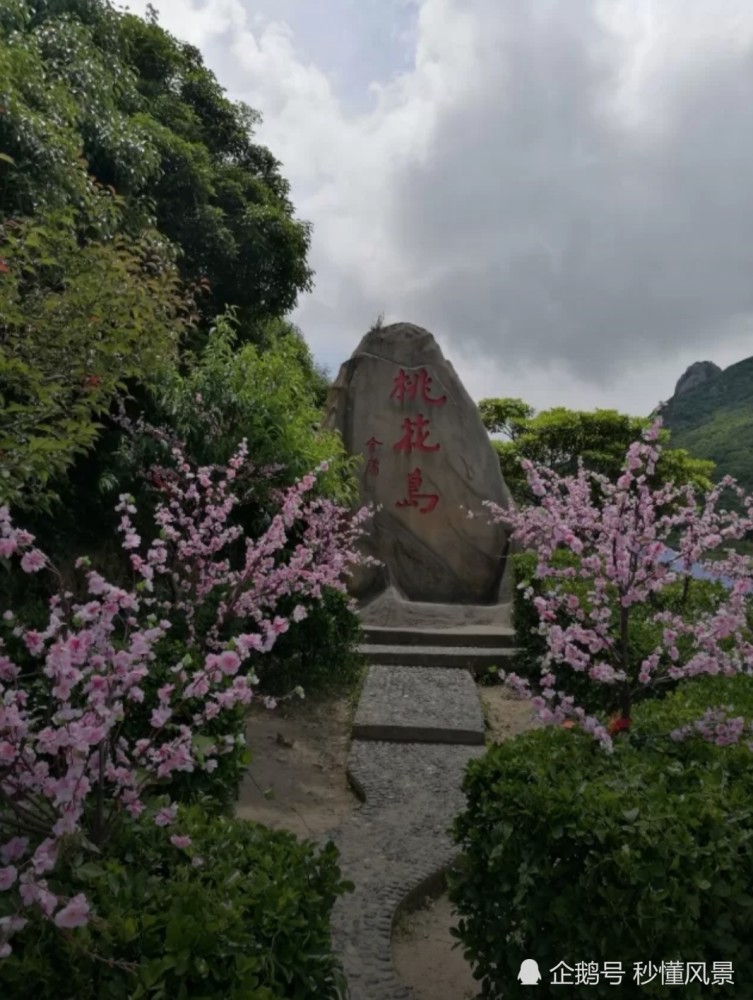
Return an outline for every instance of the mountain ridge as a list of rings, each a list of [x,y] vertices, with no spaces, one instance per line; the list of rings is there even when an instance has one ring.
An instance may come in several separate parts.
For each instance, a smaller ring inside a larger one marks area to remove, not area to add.
[[[716,464],[714,478],[718,480],[729,473],[749,492],[753,492],[753,357],[748,357],[722,370],[711,362],[697,362],[690,366],[678,381],[674,394],[666,403],[660,404],[653,413],[661,416],[665,427],[671,431],[671,446],[684,448],[699,458],[712,459]]]

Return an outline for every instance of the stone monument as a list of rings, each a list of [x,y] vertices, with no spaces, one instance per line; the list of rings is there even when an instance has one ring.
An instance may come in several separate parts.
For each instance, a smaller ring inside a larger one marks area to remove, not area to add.
[[[508,552],[508,532],[503,526],[490,523],[481,502],[489,499],[504,507],[512,502],[500,471],[499,462],[477,408],[429,331],[405,322],[371,329],[341,368],[327,400],[326,428],[339,431],[350,454],[361,455],[360,482],[361,502],[381,505],[362,547],[383,565],[358,568],[350,585],[354,595],[366,603],[389,589],[404,601],[459,605],[497,605]],[[468,509],[477,515],[469,519]]]

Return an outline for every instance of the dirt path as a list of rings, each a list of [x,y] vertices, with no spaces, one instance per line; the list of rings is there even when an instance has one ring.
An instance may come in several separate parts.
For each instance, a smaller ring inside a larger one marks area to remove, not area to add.
[[[347,783],[346,768],[350,738],[350,723],[353,707],[348,698],[324,702],[291,701],[271,711],[259,706],[253,710],[247,725],[247,740],[252,753],[252,762],[241,788],[236,813],[239,817],[260,822],[272,828],[289,830],[301,838],[315,837],[343,823],[359,802]]]
[[[444,895],[399,921],[393,936],[393,959],[399,978],[414,990],[416,997],[420,1000],[473,1000],[478,994],[478,984],[473,978],[470,967],[463,957],[462,950],[450,932],[450,928],[455,923],[448,897]]]

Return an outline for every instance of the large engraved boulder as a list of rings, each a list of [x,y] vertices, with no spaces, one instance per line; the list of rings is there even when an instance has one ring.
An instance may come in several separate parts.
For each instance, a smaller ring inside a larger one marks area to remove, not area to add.
[[[367,601],[389,587],[409,601],[490,605],[498,601],[508,546],[508,532],[500,525],[490,524],[481,503],[489,499],[504,507],[512,504],[496,455],[475,405],[429,331],[406,322],[370,330],[341,369],[328,397],[325,427],[339,431],[350,454],[363,456],[360,471],[361,502],[381,505],[362,547],[383,565],[358,569],[351,583],[352,593]],[[468,518],[469,509],[478,516]]]

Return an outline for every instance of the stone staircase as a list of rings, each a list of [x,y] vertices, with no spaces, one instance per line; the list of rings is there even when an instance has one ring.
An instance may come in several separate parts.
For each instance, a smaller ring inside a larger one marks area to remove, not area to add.
[[[411,667],[415,666],[469,670],[476,678],[492,665],[504,669],[517,651],[514,646],[514,633],[512,629],[495,626],[473,626],[443,629],[414,629],[367,625],[363,629],[365,641],[359,649],[372,665]]]
[[[355,892],[339,899],[332,914],[333,938],[348,980],[351,1000],[413,1000],[413,993],[398,981],[392,966],[392,927],[399,910],[437,885],[458,854],[449,831],[454,817],[463,807],[462,780],[468,762],[484,753],[485,725],[474,677],[494,665],[504,669],[515,652],[513,630],[497,625],[478,625],[449,628],[398,628],[365,624],[362,650],[369,666],[354,720],[348,774],[364,805],[331,837],[340,849],[343,875],[355,884]]]

